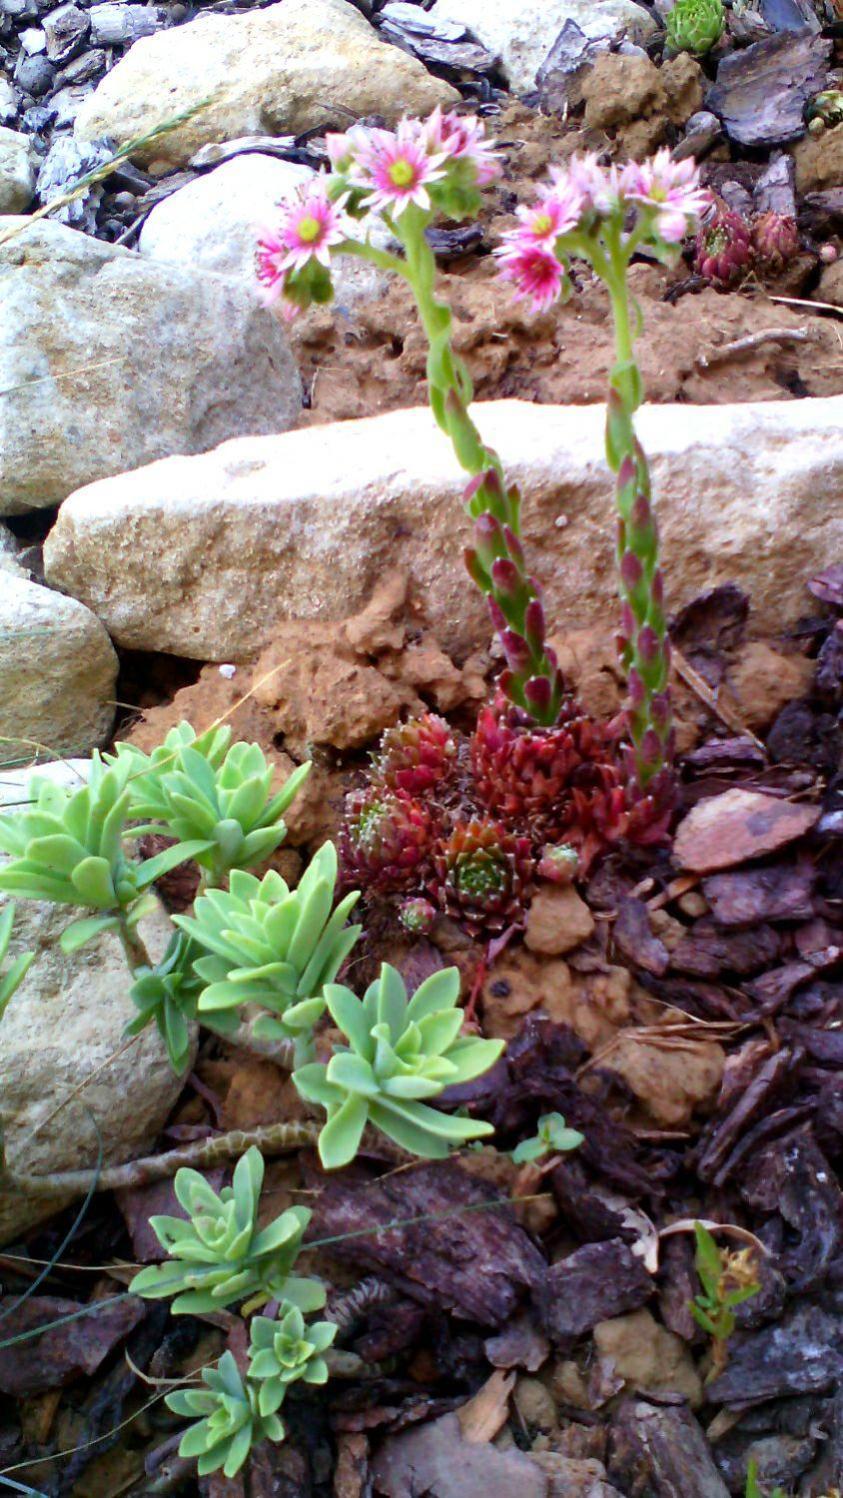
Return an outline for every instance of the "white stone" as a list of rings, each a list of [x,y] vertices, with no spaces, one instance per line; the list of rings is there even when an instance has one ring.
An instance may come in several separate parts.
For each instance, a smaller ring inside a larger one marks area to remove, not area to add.
[[[135,154],[139,161],[164,160],[182,164],[203,144],[255,133],[297,134],[319,126],[345,127],[352,119],[378,112],[392,120],[405,113],[423,115],[460,97],[449,84],[434,78],[418,60],[384,42],[350,0],[287,0],[240,15],[203,14],[190,22],[137,41],[101,83],[77,116],[75,134],[85,140],[106,136],[118,144],[144,134],[168,118],[207,101],[192,117]]]
[[[0,1119],[9,1166],[13,1171],[41,1173],[89,1167],[96,1163],[99,1131],[105,1163],[121,1163],[151,1148],[184,1084],[173,1072],[156,1028],[149,1027],[127,1045],[123,1029],[136,1012],[128,995],[130,980],[118,939],[110,934],[97,938],[71,957],[63,954],[57,942],[64,928],[84,912],[37,901],[17,901],[10,956],[33,949],[36,959],[4,1013],[0,1027]],[[0,1191],[0,1245],[64,1205],[64,1201]],[[161,906],[141,923],[140,930],[154,961],[163,955],[172,927]],[[0,805],[10,809],[24,797],[32,770],[0,773]],[[88,760],[72,760],[36,770],[72,787],[87,778]],[[8,898],[0,893],[0,910]]]
[[[301,383],[282,325],[233,279],[158,264],[58,224],[42,221],[30,224],[0,247],[0,388],[11,392],[0,403],[0,516],[57,504],[82,483],[172,454],[207,450],[229,437],[249,432],[280,432],[292,424],[301,409]],[[0,220],[0,230],[21,220]]]
[[[267,437],[238,440],[198,458],[176,458],[89,486],[68,498],[45,545],[47,578],[90,606],[122,646],[234,662],[265,646],[282,618],[346,619],[367,601],[379,579],[393,567],[409,568],[416,623],[434,627],[444,648],[465,651],[489,636],[485,603],[466,580],[461,555],[470,533],[460,502],[465,481],[446,439],[424,407]],[[669,607],[677,608],[706,587],[733,579],[752,596],[754,625],[776,631],[806,608],[805,581],[843,551],[843,397],[736,405],[643,407],[635,422],[651,462],[655,503],[662,531]],[[602,623],[616,607],[613,479],[603,457],[604,406],[563,407],[502,400],[474,407],[479,429],[501,454],[507,476],[522,487],[524,539],[531,565],[544,585],[551,629]]]
[[[654,33],[656,25],[649,13],[633,0],[437,0],[430,12],[431,19],[459,22],[466,26],[486,48],[500,59],[504,75],[516,93],[528,93],[535,88],[536,73],[568,20],[573,20],[589,38],[609,37],[616,40],[624,36],[639,41]]]
[[[106,631],[96,616],[77,600],[4,571],[0,585],[0,736],[4,759],[30,757],[35,744],[47,747],[55,756],[87,753],[104,743],[113,725],[118,661]],[[21,739],[22,752],[15,753],[8,740]]]
[[[27,208],[31,202],[34,194],[36,177],[33,151],[30,138],[20,132],[0,127],[0,213],[18,213]]]
[[[237,155],[172,194],[153,209],[145,223],[137,246],[143,257],[236,277],[255,290],[254,263],[256,235],[261,228],[274,226],[278,202],[317,177],[311,167],[252,152]],[[354,257],[336,256],[331,266],[336,300],[343,307],[378,295],[390,275]],[[374,243],[385,248],[391,238],[378,219],[372,218],[370,230]]]
[[[18,561],[18,557],[22,548],[21,544],[8,527],[0,521],[0,571],[9,572],[18,577],[25,578],[27,575],[25,570]]]

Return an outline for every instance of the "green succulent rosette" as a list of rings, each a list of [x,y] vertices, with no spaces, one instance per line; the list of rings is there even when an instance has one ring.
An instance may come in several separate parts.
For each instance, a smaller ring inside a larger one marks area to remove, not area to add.
[[[452,968],[426,978],[409,1001],[400,973],[383,963],[379,979],[368,988],[362,1001],[343,985],[327,984],[325,998],[330,1014],[349,1042],[347,1048],[336,1049],[328,1064],[311,1063],[296,1069],[292,1078],[302,1098],[325,1107],[329,1118],[319,1137],[319,1154],[326,1169],[347,1165],[355,1156],[368,1120],[402,1148],[425,1158],[444,1158],[451,1148],[492,1133],[489,1123],[448,1115],[430,1106],[428,1101],[450,1086],[469,1082],[489,1069],[501,1055],[504,1042],[460,1035],[464,1012],[457,1005],[460,989],[459,972]]]
[[[131,1293],[156,1299],[173,1297],[172,1313],[200,1313],[218,1310],[261,1294],[266,1299],[286,1300],[305,1312],[317,1311],[325,1304],[325,1288],[316,1280],[293,1276],[292,1272],[311,1213],[300,1205],[288,1209],[265,1228],[258,1230],[257,1216],[265,1163],[258,1149],[253,1145],[236,1165],[231,1186],[216,1193],[200,1173],[184,1167],[175,1174],[175,1196],[188,1215],[187,1220],[164,1215],[150,1217],[150,1225],[170,1259],[164,1264],[145,1267],[131,1282]]]
[[[204,984],[198,999],[198,1014],[221,1033],[232,1033],[239,1025],[239,1007],[253,1003],[268,1011],[254,1026],[255,1035],[273,1039],[309,1040],[313,1026],[324,1011],[323,988],[333,980],[358,938],[362,927],[345,924],[360,894],[352,891],[333,909],[337,872],[337,855],[333,844],[327,842],[316,854],[293,892],[277,871],[270,871],[261,880],[243,871],[233,870],[228,891],[210,890],[196,900],[192,916],[175,916],[175,923],[202,951],[193,968]]]
[[[166,833],[182,841],[205,840],[208,847],[195,858],[216,884],[233,868],[248,868],[265,860],[283,842],[286,832],[283,815],[310,769],[309,763],[301,766],[291,774],[280,792],[271,795],[273,769],[256,743],[230,743],[231,731],[228,727],[214,727],[199,737],[186,721],[171,729],[163,742],[149,756],[132,744],[118,743],[113,763],[130,766],[128,782],[132,817],[142,819],[132,834]]]
[[[666,19],[666,42],[668,50],[673,53],[685,51],[700,56],[708,52],[719,40],[725,27],[725,9],[722,0],[677,0]]]
[[[102,930],[120,925],[120,916],[135,922],[146,907],[142,897],[154,880],[190,858],[201,856],[211,845],[201,837],[180,842],[144,862],[131,861],[123,847],[126,824],[131,814],[131,797],[127,784],[131,770],[127,762],[107,766],[94,750],[88,781],[75,791],[35,773],[28,784],[29,801],[26,808],[0,817],[0,848],[10,859],[0,870],[0,890],[26,898],[91,908],[101,914],[72,924],[61,936],[62,949],[71,952]]]
[[[177,1415],[193,1417],[195,1422],[184,1433],[179,1446],[179,1455],[184,1458],[196,1458],[198,1474],[203,1476],[221,1469],[225,1477],[233,1478],[243,1466],[253,1446],[263,1439],[279,1442],[285,1438],[285,1428],[276,1413],[262,1415],[258,1408],[258,1390],[248,1382],[244,1384],[232,1353],[226,1350],[215,1367],[203,1369],[202,1377],[205,1389],[181,1389],[165,1396],[166,1405]]]
[[[258,1406],[261,1415],[273,1414],[278,1410],[291,1383],[299,1381],[318,1386],[327,1382],[329,1371],[323,1354],[332,1344],[338,1329],[335,1323],[324,1321],[307,1324],[300,1309],[295,1306],[283,1306],[277,1320],[255,1315],[250,1324],[251,1340],[249,1370],[249,1378],[259,1385]]]
[[[200,950],[183,932],[176,932],[171,938],[163,958],[153,967],[140,967],[130,990],[130,997],[138,1012],[126,1028],[127,1037],[139,1033],[151,1022],[156,1024],[175,1072],[180,1075],[187,1069],[191,1054],[191,1024],[197,1017],[198,998],[204,983],[194,970],[194,959],[200,955]]]

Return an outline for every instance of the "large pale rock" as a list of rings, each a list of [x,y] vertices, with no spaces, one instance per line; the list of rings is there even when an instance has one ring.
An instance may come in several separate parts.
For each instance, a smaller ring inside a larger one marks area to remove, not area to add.
[[[27,208],[31,202],[35,191],[35,159],[31,138],[21,133],[5,128],[0,128],[0,213],[18,213]]]
[[[518,0],[435,0],[430,18],[458,22],[468,27],[485,47],[500,59],[504,75],[515,92],[526,93],[535,88],[536,73],[568,20],[573,20],[589,39],[608,37],[614,40],[624,36],[640,42],[655,31],[655,23],[647,11],[633,0]]]
[[[420,408],[269,437],[238,440],[200,457],[173,459],[81,489],[67,500],[46,543],[47,578],[93,608],[118,644],[208,659],[242,658],[269,642],[280,619],[292,618],[346,619],[360,610],[386,571],[407,567],[419,624],[434,627],[444,648],[460,653],[489,637],[485,604],[465,578],[461,551],[470,534],[460,501],[464,481],[450,447],[426,409]],[[652,464],[654,493],[662,527],[670,605],[679,606],[704,588],[732,578],[751,593],[758,626],[776,630],[804,610],[804,581],[843,549],[843,520],[838,499],[843,481],[843,398],[738,405],[645,407],[636,422]],[[504,400],[475,407],[479,428],[501,453],[508,476],[522,486],[524,533],[532,565],[547,589],[548,614],[555,628],[600,623],[615,606],[613,483],[603,456],[603,407],[552,407]]]
[[[105,1163],[119,1163],[144,1153],[153,1143],[183,1085],[173,1072],[156,1028],[149,1027],[127,1045],[122,1031],[136,1012],[128,996],[129,978],[118,939],[104,935],[68,958],[57,943],[63,929],[81,913],[70,907],[18,900],[10,955],[34,949],[37,958],[5,1011],[0,1026],[0,1119],[9,1165],[14,1171],[40,1173],[94,1166],[100,1133]],[[0,1192],[0,1245],[56,1210],[65,1200]],[[140,931],[154,960],[163,954],[171,927],[161,907],[141,923]],[[4,772],[0,784],[0,810],[21,801],[32,771]],[[89,761],[72,760],[38,770],[73,787],[86,778]],[[8,898],[0,893],[0,910]]]
[[[281,432],[293,423],[302,405],[299,376],[281,324],[234,280],[154,263],[55,223],[31,223],[0,248],[0,389],[12,389],[0,403],[0,515],[57,504],[82,483],[176,453],[197,453],[243,432]]]
[[[254,263],[256,238],[260,229],[274,224],[278,217],[278,203],[318,175],[309,167],[252,151],[234,157],[179,189],[154,208],[145,223],[138,242],[139,253],[147,258],[236,277],[255,291]],[[336,256],[331,267],[336,303],[346,306],[379,294],[390,275],[355,257]],[[367,229],[375,244],[387,249],[391,238],[379,219],[373,216]]]
[[[102,744],[112,729],[118,662],[106,630],[94,614],[79,602],[13,574],[3,576],[0,592],[0,736],[24,741],[23,759],[29,756],[34,743],[47,746],[54,755],[83,754]]]
[[[194,115],[135,154],[139,161],[164,160],[183,164],[202,144],[255,133],[298,133],[329,124],[346,126],[349,120],[378,112],[392,120],[403,114],[421,115],[460,96],[446,83],[431,76],[419,61],[383,42],[350,0],[287,0],[243,15],[202,15],[192,22],[137,41],[81,107],[74,129],[81,140],[107,136],[120,145],[185,110],[201,105]]]

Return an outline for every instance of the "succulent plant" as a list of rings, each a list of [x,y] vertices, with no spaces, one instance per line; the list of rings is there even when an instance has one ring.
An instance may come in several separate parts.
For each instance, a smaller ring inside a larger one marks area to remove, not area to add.
[[[694,267],[697,274],[720,289],[728,289],[742,280],[751,267],[754,255],[750,226],[742,216],[721,204],[699,231],[695,242]]]
[[[191,1053],[190,1022],[196,1018],[198,999],[204,985],[194,968],[194,962],[203,951],[182,932],[175,932],[161,961],[153,967],[142,966],[136,970],[135,980],[130,989],[130,998],[139,1012],[126,1028],[127,1036],[139,1033],[154,1020],[165,1046],[173,1069],[179,1074],[187,1069]]]
[[[519,711],[500,701],[481,710],[471,742],[472,771],[478,799],[507,825],[515,823],[524,828],[529,827],[534,838],[551,837],[563,824],[574,771],[588,758],[605,755],[605,746],[595,724],[577,713],[574,704],[570,704],[567,720],[547,729],[531,724]]]
[[[807,110],[807,117],[810,125],[817,121],[821,126],[831,128],[843,122],[843,90],[837,89],[829,89],[821,92],[814,97]]]
[[[324,1384],[328,1378],[328,1367],[323,1355],[335,1338],[338,1328],[334,1322],[324,1321],[307,1324],[300,1309],[295,1306],[282,1306],[277,1319],[255,1316],[250,1323],[251,1345],[250,1349],[249,1378],[259,1386],[258,1408],[262,1416],[274,1414],[282,1403],[290,1384],[299,1380],[311,1384]]]
[[[214,727],[198,738],[190,725],[184,722],[173,728],[150,756],[131,744],[118,743],[114,764],[128,763],[132,770],[127,782],[133,815],[144,823],[132,831],[135,836],[166,831],[180,840],[203,839],[209,846],[195,858],[216,884],[231,868],[247,868],[264,860],[281,844],[287,832],[282,817],[310,768],[306,763],[292,773],[281,791],[271,795],[272,770],[258,744],[241,742],[230,745],[230,728]]]
[[[210,847],[204,838],[180,842],[148,860],[137,864],[127,857],[123,845],[125,824],[130,813],[130,793],[127,786],[130,769],[128,763],[106,767],[95,749],[87,782],[75,791],[37,774],[29,780],[29,808],[0,817],[0,848],[12,857],[0,870],[0,890],[22,897],[91,908],[109,914],[75,923],[64,932],[61,944],[68,952],[103,929],[118,924],[117,915],[140,914],[140,898],[157,877]]]
[[[11,962],[5,972],[0,971],[0,1019],[8,1004],[22,982],[35,957],[34,951],[21,954]],[[15,906],[10,902],[0,913],[0,966],[4,963],[9,949],[15,914]]]
[[[530,839],[507,831],[501,823],[490,819],[475,818],[465,822],[458,822],[437,846],[434,855],[435,875],[430,888],[444,911],[473,935],[495,933],[523,921],[527,894],[534,870]]]
[[[409,898],[402,903],[398,911],[399,922],[404,929],[412,935],[424,935],[431,929],[437,914],[436,908],[423,896]]]
[[[329,1119],[320,1133],[319,1154],[326,1169],[347,1165],[356,1153],[368,1120],[401,1147],[425,1158],[444,1158],[451,1147],[489,1134],[492,1128],[484,1122],[449,1116],[428,1105],[447,1086],[469,1081],[485,1072],[500,1056],[504,1042],[461,1036],[463,1013],[457,1005],[461,982],[457,969],[442,970],[424,981],[409,1002],[401,974],[384,963],[378,980],[369,986],[362,1001],[343,985],[328,985],[325,996],[331,1016],[348,1041],[348,1048],[336,1049],[328,1064],[312,1063],[298,1069],[292,1077],[302,1098],[325,1107]]]
[[[429,858],[434,830],[433,816],[425,804],[402,792],[393,792],[376,783],[346,796],[344,821],[338,839],[344,884],[359,885],[368,892],[384,894],[408,889],[417,883]]]
[[[579,854],[579,874],[586,875],[595,857],[627,835],[629,820],[628,808],[629,788],[624,785],[620,767],[607,763],[585,767],[572,790],[566,836]],[[672,786],[673,778],[668,769],[664,776]]]
[[[175,1414],[198,1418],[184,1433],[179,1446],[179,1455],[184,1458],[196,1458],[199,1476],[204,1476],[222,1468],[225,1477],[232,1478],[239,1472],[254,1445],[264,1438],[278,1443],[284,1439],[285,1430],[282,1422],[275,1412],[263,1416],[258,1408],[259,1390],[249,1382],[244,1384],[232,1353],[226,1350],[215,1367],[202,1369],[203,1389],[179,1389],[165,1396],[165,1402]]]
[[[239,1023],[238,1008],[252,1002],[269,1011],[254,1026],[255,1035],[278,1039],[300,1039],[307,1036],[325,1008],[321,990],[333,980],[362,930],[345,922],[360,895],[354,891],[345,896],[332,912],[337,872],[337,858],[334,845],[326,842],[311,861],[294,892],[273,869],[261,879],[238,869],[231,873],[229,891],[211,889],[196,899],[193,916],[174,916],[175,923],[204,953],[194,961],[194,971],[204,981],[197,1008],[205,1020],[223,1033],[232,1033]]]
[[[584,1136],[577,1131],[566,1126],[564,1117],[558,1111],[540,1117],[535,1136],[522,1141],[512,1152],[513,1162],[517,1164],[533,1162],[549,1154],[577,1149],[584,1141]]]
[[[325,1291],[320,1282],[291,1275],[311,1213],[305,1207],[293,1206],[260,1231],[257,1218],[265,1162],[254,1145],[240,1159],[234,1171],[232,1185],[216,1193],[200,1173],[184,1167],[175,1174],[175,1196],[188,1215],[187,1220],[164,1215],[150,1217],[150,1225],[169,1258],[168,1262],[143,1268],[131,1282],[130,1291],[145,1298],[174,1298],[172,1313],[201,1313],[219,1310],[257,1295],[287,1301],[306,1312],[318,1310],[325,1304]]]
[[[800,253],[800,240],[797,222],[794,217],[770,211],[757,217],[751,225],[751,239],[756,258],[763,268],[773,273],[778,273]]]
[[[666,43],[669,51],[675,53],[686,51],[699,56],[708,52],[719,41],[725,26],[725,11],[723,0],[676,0],[666,19]]]
[[[568,884],[573,880],[579,869],[580,859],[578,852],[571,844],[565,842],[556,844],[547,844],[542,848],[536,870],[538,877],[557,884]]]
[[[390,789],[414,797],[424,796],[432,791],[451,775],[456,762],[457,744],[447,722],[435,713],[426,713],[421,716],[386,730],[381,739],[378,753],[374,758],[374,778]]]

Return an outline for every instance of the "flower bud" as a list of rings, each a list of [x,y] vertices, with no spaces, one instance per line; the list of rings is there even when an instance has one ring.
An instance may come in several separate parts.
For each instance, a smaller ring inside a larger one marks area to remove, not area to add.
[[[636,645],[637,652],[644,664],[651,664],[661,657],[661,641],[655,630],[648,624],[642,627],[637,636]]]
[[[505,628],[500,633],[500,639],[508,665],[517,674],[524,672],[529,666],[531,658],[531,653],[527,643],[523,636],[511,628]]]
[[[494,586],[499,596],[506,601],[513,602],[517,601],[522,585],[522,580],[518,570],[514,563],[506,557],[495,559],[491,569],[491,574]]]
[[[544,611],[539,598],[533,598],[528,605],[525,614],[525,630],[526,638],[532,650],[537,652],[541,650],[545,636],[546,628]]]
[[[641,581],[643,574],[642,564],[636,555],[630,551],[626,551],[620,559],[620,573],[624,586],[630,591],[635,589]]]
[[[544,675],[531,678],[524,686],[524,696],[529,708],[538,714],[544,715],[549,708],[552,696],[552,689],[550,681]]]

